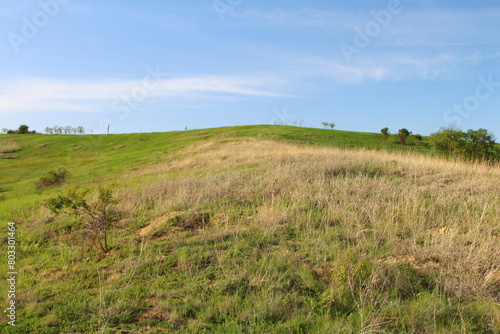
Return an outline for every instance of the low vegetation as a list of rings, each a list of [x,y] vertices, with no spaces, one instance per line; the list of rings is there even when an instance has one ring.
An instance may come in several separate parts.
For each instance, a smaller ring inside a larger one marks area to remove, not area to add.
[[[83,216],[84,220],[83,225],[88,237],[93,245],[97,245],[100,252],[105,253],[109,250],[107,239],[108,231],[120,220],[121,214],[116,208],[117,202],[113,197],[113,189],[110,187],[107,188],[101,187],[98,188],[96,197],[94,201],[90,201],[86,198],[91,189],[79,190],[75,188],[70,189],[65,193],[57,196],[46,201],[45,206],[53,213],[57,215],[61,213],[67,213],[77,218]]]
[[[362,149],[363,134],[348,135],[344,132],[281,127],[242,127],[177,133],[107,136],[90,149],[75,140],[84,136],[25,139],[20,160],[0,160],[29,170],[22,163],[26,153],[34,159],[56,159],[63,150],[58,141],[64,141],[73,183],[38,194],[29,193],[33,181],[15,182],[16,171],[9,177],[17,193],[0,182],[6,196],[0,214],[17,221],[20,252],[18,292],[18,328],[0,327],[4,333],[124,333],[357,333],[380,332],[405,333],[496,333],[500,331],[500,248],[499,204],[497,197],[500,190],[498,165],[430,156],[427,138],[418,147],[384,142],[378,134],[366,135],[368,145],[388,145]],[[121,213],[109,220],[105,246],[103,233],[98,235],[105,252],[88,245],[94,215],[87,212]],[[338,140],[337,145],[327,146],[322,139]],[[43,143],[51,144],[39,149],[33,148]],[[117,152],[115,146],[125,146]]]
[[[35,183],[35,187],[38,191],[39,190],[49,187],[60,186],[64,183],[68,175],[68,171],[64,168],[59,168],[58,170],[54,170],[50,171],[44,176],[43,176]]]

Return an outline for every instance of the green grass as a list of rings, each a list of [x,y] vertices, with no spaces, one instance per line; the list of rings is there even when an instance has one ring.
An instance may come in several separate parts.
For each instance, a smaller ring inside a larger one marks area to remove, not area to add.
[[[489,181],[499,177],[498,167],[462,163],[432,158],[426,137],[419,148],[383,141],[381,134],[349,132],[281,126],[244,126],[179,132],[93,136],[1,135],[0,140],[9,139],[9,152],[0,153],[0,218],[17,223],[18,279],[16,296],[18,327],[9,327],[5,315],[0,316],[1,333],[343,333],[378,332],[401,333],[497,333],[500,329],[498,259],[498,184]],[[111,183],[117,184],[116,195],[125,218],[110,232],[110,252],[101,255],[86,239],[86,233],[73,216],[53,216],[41,203],[72,186],[94,187]],[[65,168],[69,173],[63,184],[36,191],[35,183],[53,169]],[[0,287],[2,306],[8,301],[5,284]],[[7,228],[0,239],[6,246]]]

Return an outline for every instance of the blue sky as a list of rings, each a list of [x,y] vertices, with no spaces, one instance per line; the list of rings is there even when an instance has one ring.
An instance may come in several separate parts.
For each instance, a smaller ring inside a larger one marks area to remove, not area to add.
[[[336,122],[336,129],[376,132],[387,125],[393,133],[404,126],[415,133],[427,135],[443,126],[455,124],[464,129],[485,127],[500,137],[500,3],[490,0],[473,1],[389,0],[333,1],[193,0],[188,2],[159,0],[132,1],[92,0],[1,0],[0,10],[0,128],[16,128],[22,123],[42,132],[46,126],[61,125],[84,126],[88,132],[103,133],[109,123],[113,133],[166,131],[236,125],[286,123],[321,128],[321,122]]]

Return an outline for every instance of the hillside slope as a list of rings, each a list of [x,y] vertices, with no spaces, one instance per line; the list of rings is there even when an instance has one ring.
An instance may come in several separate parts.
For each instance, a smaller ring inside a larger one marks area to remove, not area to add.
[[[204,130],[173,133],[104,136],[92,146],[84,146],[87,138],[46,136],[14,137],[21,150],[3,154],[16,155],[15,159],[2,159],[3,217],[16,221],[19,259],[17,328],[9,327],[4,314],[0,331],[7,333],[58,333],[62,332],[115,333],[126,331],[137,333],[259,333],[444,332],[497,333],[500,329],[500,249],[499,202],[500,174],[498,167],[442,160],[410,152],[338,147],[359,146],[353,138],[370,145],[385,145],[376,134],[353,134],[349,145],[337,143],[326,145],[323,139],[338,135],[335,131],[263,126]],[[78,218],[52,215],[41,203],[73,186],[94,187],[115,182],[115,197],[123,217],[109,235],[110,252],[102,254],[92,245]],[[51,168],[67,167],[71,174],[63,186],[35,191],[33,183]],[[7,301],[6,286],[2,286],[3,306]]]
[[[425,152],[429,149],[426,140],[417,148],[411,145],[403,147],[394,143],[396,138],[391,138],[388,143],[384,142],[380,134],[336,131],[285,126],[275,126],[262,125],[252,126],[229,127],[199,130],[160,133],[70,136],[58,135],[0,135],[0,196],[6,200],[13,199],[6,205],[0,201],[0,218],[7,220],[22,215],[31,204],[41,197],[34,193],[34,183],[50,171],[65,168],[71,174],[70,180],[71,184],[83,184],[113,179],[118,175],[130,170],[157,163],[175,154],[177,150],[193,143],[215,139],[219,141],[234,141],[252,139],[266,139],[310,145],[397,150],[404,150]]]

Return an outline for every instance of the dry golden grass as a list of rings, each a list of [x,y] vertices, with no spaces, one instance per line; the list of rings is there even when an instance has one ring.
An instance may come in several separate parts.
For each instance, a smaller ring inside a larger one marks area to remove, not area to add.
[[[1,139],[0,142],[0,153],[10,153],[18,151],[22,149],[22,147],[14,140],[9,140]]]
[[[138,193],[122,192],[123,210],[134,212],[147,208],[152,218],[161,217],[178,209],[194,211],[210,210],[220,223],[214,224],[212,235],[221,234],[220,227],[233,232],[249,226],[256,226],[267,231],[283,226],[303,230],[315,244],[316,257],[309,261],[317,273],[327,275],[342,261],[341,257],[325,260],[329,245],[320,239],[338,230],[340,241],[351,247],[359,247],[369,260],[376,264],[373,275],[373,289],[381,288],[376,276],[399,264],[408,264],[418,273],[435,275],[440,287],[447,295],[463,299],[480,299],[500,303],[500,200],[500,168],[493,166],[467,163],[414,155],[376,151],[305,147],[273,142],[253,141],[224,143],[211,142],[187,148],[176,156],[160,164],[138,171],[126,177],[152,176],[156,181],[144,186]],[[184,173],[183,177],[170,180],[171,173]]]

